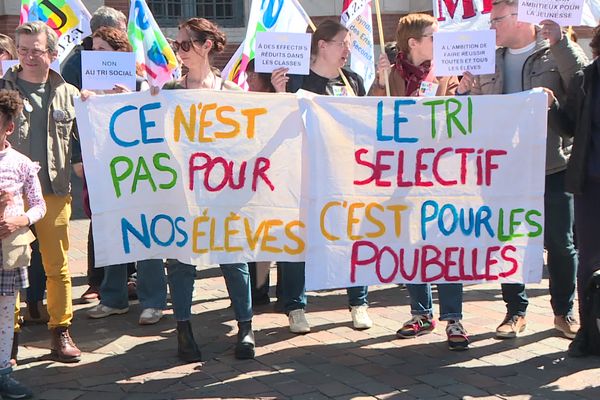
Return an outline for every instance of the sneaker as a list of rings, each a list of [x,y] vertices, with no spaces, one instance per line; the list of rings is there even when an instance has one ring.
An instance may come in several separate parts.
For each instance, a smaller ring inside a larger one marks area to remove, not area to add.
[[[351,306],[351,315],[353,323],[353,327],[356,329],[368,329],[372,327],[373,323],[367,312],[368,306],[366,305],[361,305],[357,306]]]
[[[469,341],[467,332],[462,325],[460,321],[448,321],[446,332],[448,340],[448,345],[450,350],[461,351],[468,350],[469,346]]]
[[[157,323],[163,316],[163,312],[161,309],[149,308],[145,308],[140,315],[139,320],[139,324],[142,325],[151,325]]]
[[[554,316],[554,325],[556,329],[563,333],[564,336],[570,339],[574,339],[576,335],[579,330],[580,326],[577,320],[571,315],[567,315],[563,316]]]
[[[28,388],[23,385],[13,378],[11,377],[10,373],[8,374],[0,375],[0,395],[5,399],[24,399],[29,398],[33,396],[33,392]]]
[[[407,338],[411,338],[430,333],[435,329],[435,320],[431,316],[423,315],[415,315],[409,321],[405,322],[403,326],[397,332],[397,337],[403,339]]]
[[[124,314],[128,312],[128,307],[121,309],[109,307],[100,303],[87,311],[88,316],[94,319],[103,318],[112,315],[117,315]]]
[[[99,290],[99,288],[95,286],[89,286],[87,290],[82,294],[81,298],[80,298],[82,302],[87,303],[91,303],[96,301],[100,299]]]
[[[296,333],[301,334],[310,332],[310,327],[308,322],[306,319],[305,314],[303,309],[291,310],[288,316],[289,322],[289,328],[292,333]]]
[[[501,324],[497,327],[496,332],[496,338],[515,338],[526,329],[526,321],[524,316],[514,315],[507,315]]]

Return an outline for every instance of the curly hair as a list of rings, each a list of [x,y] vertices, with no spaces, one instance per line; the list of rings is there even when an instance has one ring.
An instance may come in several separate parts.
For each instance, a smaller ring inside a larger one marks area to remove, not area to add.
[[[117,28],[104,26],[98,29],[93,33],[92,38],[98,38],[103,40],[107,42],[110,47],[115,51],[129,52],[133,51],[133,50],[128,38],[127,33]]]
[[[23,105],[22,100],[18,91],[14,90],[0,89],[0,114],[4,117],[5,123],[13,121],[20,113],[22,109]]]

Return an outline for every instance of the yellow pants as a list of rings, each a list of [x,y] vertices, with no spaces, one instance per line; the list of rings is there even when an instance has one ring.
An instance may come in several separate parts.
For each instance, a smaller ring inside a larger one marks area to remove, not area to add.
[[[46,283],[47,291],[47,307],[50,318],[48,325],[50,329],[58,327],[68,327],[73,317],[71,283],[67,252],[69,248],[69,221],[71,214],[71,196],[44,195],[47,209],[46,215],[34,225],[44,268],[47,279]]]

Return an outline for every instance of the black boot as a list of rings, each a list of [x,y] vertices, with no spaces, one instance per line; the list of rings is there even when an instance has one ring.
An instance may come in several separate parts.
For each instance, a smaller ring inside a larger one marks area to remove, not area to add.
[[[250,320],[245,322],[238,322],[238,330],[237,341],[235,349],[235,358],[240,359],[253,359],[255,355],[255,343],[254,334],[252,328],[252,323]]]
[[[17,358],[18,352],[19,338],[19,334],[18,332],[14,332],[12,348],[11,353],[11,361],[14,360],[16,365]]]
[[[201,353],[194,339],[191,324],[189,320],[187,321],[177,321],[177,329],[178,351],[178,357],[183,361],[188,363],[201,361]]]

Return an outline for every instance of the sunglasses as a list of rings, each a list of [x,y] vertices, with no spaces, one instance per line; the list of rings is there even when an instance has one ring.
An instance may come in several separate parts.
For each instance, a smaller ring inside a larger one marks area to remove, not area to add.
[[[172,47],[175,52],[178,52],[181,48],[184,52],[188,52],[193,47],[193,43],[196,42],[200,42],[199,40],[191,39],[192,40],[188,40],[181,42],[173,41],[172,43]]]

